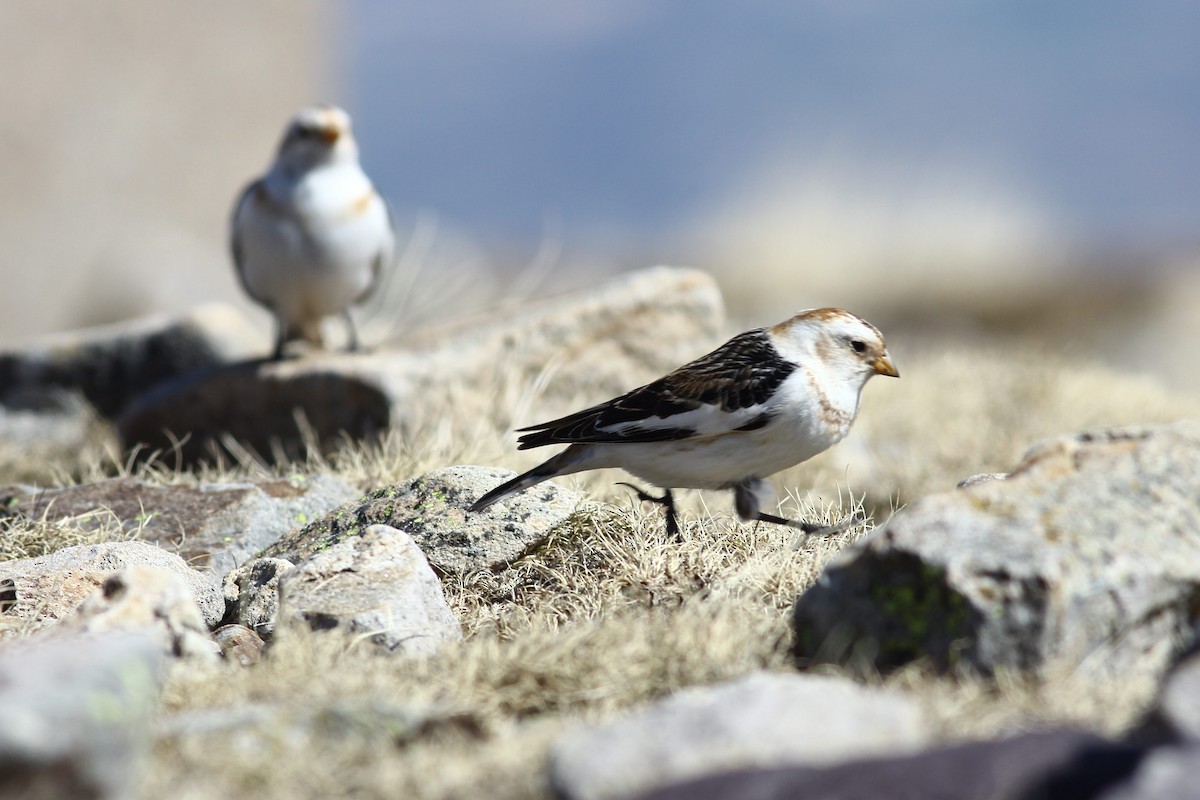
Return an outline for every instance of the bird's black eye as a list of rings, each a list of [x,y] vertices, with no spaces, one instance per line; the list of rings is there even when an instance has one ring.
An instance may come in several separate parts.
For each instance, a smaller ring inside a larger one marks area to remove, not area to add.
[[[866,345],[863,341],[859,340],[851,340],[850,344],[853,349],[856,353],[860,354],[864,353],[867,349]]]

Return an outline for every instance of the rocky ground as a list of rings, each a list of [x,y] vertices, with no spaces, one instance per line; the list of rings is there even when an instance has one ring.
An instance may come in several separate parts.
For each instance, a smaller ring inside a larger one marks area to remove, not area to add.
[[[845,798],[1187,797],[1200,764],[1200,663],[1193,655],[1200,607],[1200,400],[1042,344],[889,337],[903,380],[869,385],[856,431],[836,449],[778,477],[783,513],[831,522],[863,507],[868,521],[836,537],[807,539],[774,526],[737,524],[724,496],[684,493],[682,542],[664,534],[660,509],[641,506],[606,472],[545,484],[476,515],[464,511],[475,498],[540,455],[515,451],[511,428],[608,398],[710,349],[731,332],[716,285],[700,271],[660,268],[633,273],[592,291],[507,308],[423,332],[365,355],[317,353],[279,363],[254,360],[266,347],[235,313],[220,307],[65,336],[0,356],[0,796],[48,797],[276,797]]]

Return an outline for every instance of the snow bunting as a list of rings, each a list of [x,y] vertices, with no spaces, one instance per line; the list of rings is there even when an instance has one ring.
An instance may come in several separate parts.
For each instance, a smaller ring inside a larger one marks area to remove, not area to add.
[[[249,296],[275,314],[277,329],[274,358],[281,358],[286,343],[301,338],[321,347],[321,321],[329,315],[343,314],[349,330],[349,349],[357,350],[358,340],[349,306],[366,298],[376,286],[383,270],[390,266],[394,247],[394,233],[388,207],[361,168],[348,114],[337,107],[319,106],[303,109],[290,122],[269,171],[244,189],[235,206],[231,226],[232,255],[241,284]]]
[[[592,469],[618,467],[665,490],[660,498],[633,487],[640,498],[665,505],[668,533],[678,534],[672,488],[732,490],[738,516],[744,521],[756,520],[792,526],[808,533],[829,531],[814,524],[785,519],[759,510],[771,493],[765,477],[813,457],[844,438],[856,416],[862,388],[874,374],[900,377],[889,356],[882,333],[870,323],[840,308],[804,310],[783,323],[742,333],[710,353],[649,384],[614,399],[561,418],[520,429],[519,450],[560,443],[570,445],[548,461],[488,492],[469,508],[476,512],[514,493],[551,478]]]

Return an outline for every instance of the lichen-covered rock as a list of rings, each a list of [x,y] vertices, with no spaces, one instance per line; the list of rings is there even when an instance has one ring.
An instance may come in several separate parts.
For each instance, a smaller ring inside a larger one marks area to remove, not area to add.
[[[125,447],[142,446],[176,453],[188,463],[209,458],[211,443],[227,434],[266,458],[278,449],[291,456],[301,455],[312,439],[331,448],[342,444],[346,435],[367,439],[389,429],[431,419],[428,409],[438,409],[464,395],[486,393],[503,384],[529,385],[553,363],[556,381],[546,392],[573,392],[584,383],[601,398],[623,392],[707,351],[720,340],[723,315],[721,296],[711,276],[696,270],[659,267],[616,277],[605,285],[513,308],[498,309],[487,316],[423,332],[393,346],[365,354],[317,353],[303,359],[246,363],[190,375],[147,392],[117,422]]]
[[[317,631],[335,631],[364,638],[391,652],[401,654],[432,653],[444,642],[461,640],[461,624],[447,605],[441,584],[408,533],[383,525],[372,525],[357,536],[350,537],[302,561],[280,578],[280,608],[276,623],[277,637],[296,627]]]
[[[991,674],[1001,670],[1039,675],[1084,669],[1111,674],[1136,669],[1159,673],[1195,635],[1200,610],[1200,422],[1186,421],[1167,425],[1105,430],[1052,439],[1033,448],[1007,477],[918,500],[865,540],[836,558],[813,588],[798,598],[795,608],[796,647],[801,658],[867,664],[881,671],[922,658],[946,670],[961,666]]]
[[[208,625],[215,625],[224,614],[224,603],[219,591],[208,577],[188,567],[181,557],[156,546],[138,540],[92,545],[82,545],[65,548],[44,556],[0,562],[0,594],[5,620],[16,621],[34,629],[51,625],[73,614],[85,598],[97,590],[112,573],[136,566],[147,566],[168,570],[181,578]]]
[[[326,474],[249,482],[207,483],[196,486],[158,484],[135,478],[116,478],[58,489],[37,490],[21,487],[0,487],[0,519],[22,518],[67,524],[92,531],[107,526],[123,535],[136,534],[141,541],[156,544],[181,556],[192,568],[209,573],[218,583],[226,573],[288,531],[304,525],[359,494],[341,479]]]
[[[297,562],[360,533],[372,524],[383,524],[404,530],[412,536],[433,567],[445,574],[462,574],[473,570],[501,568],[544,542],[552,529],[566,520],[581,502],[581,495],[548,481],[506,500],[502,506],[471,514],[465,509],[483,493],[515,475],[509,470],[475,466],[455,466],[439,469],[399,485],[386,486],[340,508],[308,526],[287,535],[261,553]]]
[[[922,745],[929,737],[915,702],[896,692],[861,687],[847,680],[820,676],[762,672],[717,686],[683,690],[641,711],[607,724],[584,728],[565,734],[552,750],[550,766],[551,783],[559,797],[575,800],[615,800],[658,786],[730,770],[797,764],[820,765],[885,753],[908,752]]]

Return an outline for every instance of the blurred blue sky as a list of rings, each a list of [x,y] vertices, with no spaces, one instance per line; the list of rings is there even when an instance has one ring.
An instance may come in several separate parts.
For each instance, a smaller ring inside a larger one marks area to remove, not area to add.
[[[613,0],[567,3],[538,0],[381,3],[357,0],[342,8],[339,69],[369,170],[403,215],[429,208],[487,240],[520,242],[541,237],[547,218],[559,221],[570,238],[637,245],[676,237],[777,173],[854,184],[883,169],[897,202],[905,202],[931,176],[956,175],[1026,204],[1064,240],[1093,246],[1173,247],[1200,243],[1200,4],[1192,0],[1017,2],[821,0],[817,1]]]

